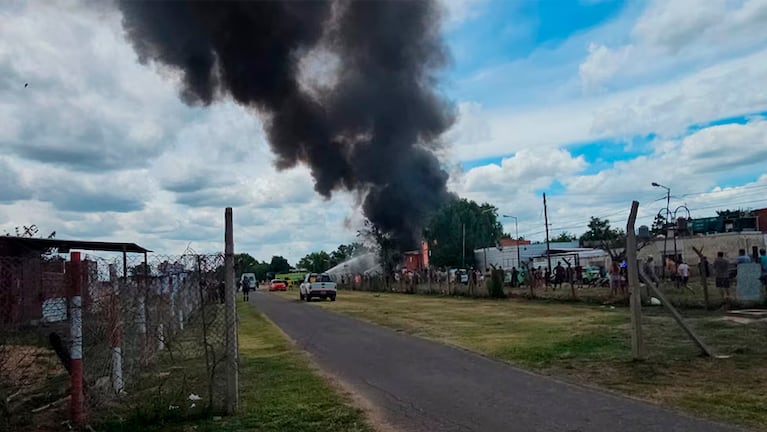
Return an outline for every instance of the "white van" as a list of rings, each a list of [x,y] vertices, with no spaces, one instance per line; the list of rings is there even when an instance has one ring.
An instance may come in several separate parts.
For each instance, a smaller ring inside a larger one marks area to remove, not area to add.
[[[242,282],[246,279],[248,279],[250,283],[250,287],[253,289],[257,289],[257,284],[255,274],[253,273],[244,273],[241,275],[240,284],[240,288],[241,290]]]

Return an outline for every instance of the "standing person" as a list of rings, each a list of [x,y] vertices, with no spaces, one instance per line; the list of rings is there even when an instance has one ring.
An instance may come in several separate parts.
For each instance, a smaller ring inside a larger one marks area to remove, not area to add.
[[[583,267],[579,264],[575,266],[574,271],[574,276],[576,281],[578,282],[579,288],[583,288]]]
[[[730,288],[729,269],[730,264],[724,257],[724,253],[720,251],[717,254],[717,258],[714,260],[713,265],[714,274],[716,281],[716,286],[720,291],[722,297],[725,301],[729,301],[730,297],[730,293],[729,288]]]
[[[250,279],[246,278],[245,277],[242,281],[242,285],[243,301],[247,302],[248,300],[249,302],[249,293],[251,289],[250,283]]]
[[[513,266],[511,272],[511,284],[512,288],[514,288],[518,286],[518,282],[519,272],[515,266]]]
[[[666,259],[666,270],[668,274],[671,281],[674,281],[677,275],[677,264],[674,258],[668,257]]]
[[[683,287],[687,289],[687,284],[689,280],[689,269],[690,271],[689,265],[685,262],[687,261],[682,260],[678,267],[678,274],[680,278]]]
[[[613,296],[617,295],[619,290],[621,286],[622,277],[621,270],[617,262],[613,262],[610,269],[609,273],[610,289]]]
[[[544,275],[544,281],[545,287],[548,287],[550,284],[551,274],[551,270],[548,266],[545,268]],[[555,291],[556,287],[556,285],[554,288]]]
[[[746,250],[744,249],[740,249],[739,251],[739,255],[737,258],[737,262],[738,264],[745,263],[750,263],[752,262],[751,257],[746,254]]]
[[[652,256],[649,256],[643,266],[644,273],[650,281],[657,286],[659,282],[658,278],[655,271],[655,268]]]
[[[554,275],[555,279],[554,284],[554,288],[560,287],[561,289],[561,286],[565,279],[566,275],[566,271],[564,267],[562,266],[561,262],[558,262],[554,270]]]
[[[759,262],[761,266],[761,279],[763,286],[767,288],[767,249],[761,248],[759,252],[760,253]]]
[[[543,272],[542,268],[539,265],[534,271],[534,278],[536,287],[543,287]]]

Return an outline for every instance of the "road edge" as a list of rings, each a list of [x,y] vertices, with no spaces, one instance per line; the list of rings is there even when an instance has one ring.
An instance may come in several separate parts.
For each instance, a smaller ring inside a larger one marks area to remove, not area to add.
[[[290,344],[294,352],[306,359],[309,366],[312,371],[323,379],[331,388],[339,393],[342,397],[346,398],[353,407],[361,410],[372,429],[376,432],[401,432],[386,421],[383,415],[377,407],[353,388],[352,386],[340,378],[321,368],[315,361],[312,355],[306,351],[299,348],[295,340],[291,337],[265,313],[257,310],[255,311],[259,313],[273,326],[277,329],[280,333]],[[281,299],[285,301],[291,301],[287,299]],[[254,307],[251,303],[250,307]]]

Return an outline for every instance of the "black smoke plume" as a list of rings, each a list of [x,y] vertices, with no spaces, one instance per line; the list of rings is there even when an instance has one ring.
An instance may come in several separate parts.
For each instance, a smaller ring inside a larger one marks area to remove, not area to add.
[[[156,62],[179,70],[183,78],[182,98],[186,103],[207,105],[227,96],[258,111],[263,119],[271,148],[277,157],[277,168],[284,169],[304,162],[312,171],[316,191],[328,198],[334,190],[344,189],[359,193],[366,218],[404,245],[416,239],[430,214],[450,196],[446,188],[447,176],[433,152],[439,145],[439,136],[453,123],[453,108],[436,91],[436,73],[444,64],[447,56],[439,32],[441,13],[435,1],[227,1],[219,2],[123,1],[117,2],[123,14],[123,27],[142,63]],[[312,92],[301,86],[299,63],[304,54],[319,46],[339,59],[335,84]]]

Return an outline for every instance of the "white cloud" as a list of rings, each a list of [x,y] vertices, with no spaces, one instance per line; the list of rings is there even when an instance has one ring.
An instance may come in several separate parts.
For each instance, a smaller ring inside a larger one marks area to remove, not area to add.
[[[479,16],[482,12],[487,1],[488,0],[439,0],[442,6],[446,10],[447,18],[447,27],[454,27]]]
[[[767,0],[741,0],[737,1],[717,0],[704,1],[690,0],[664,1],[656,0],[651,2],[635,23],[629,34],[630,42],[610,48],[607,44],[593,41],[589,44],[588,56],[579,67],[580,80],[586,89],[593,90],[607,84],[641,78],[649,75],[668,74],[683,68],[710,66],[725,57],[739,56],[763,47],[767,37]]]
[[[13,153],[25,159],[56,163],[80,170],[94,171],[146,166],[149,159],[162,153],[166,149],[167,136],[183,119],[184,111],[178,111],[181,105],[176,98],[174,89],[151,71],[138,65],[129,46],[121,40],[119,15],[114,12],[72,2],[60,6],[41,2],[0,6],[0,36],[4,41],[0,56],[0,87],[3,93],[2,120],[11,126],[0,135],[0,142],[4,153]]]
[[[670,81],[644,85],[618,92],[610,92],[551,105],[521,107],[513,109],[485,109],[477,103],[464,103],[459,111],[459,120],[448,135],[456,158],[463,160],[473,160],[499,155],[509,154],[522,149],[541,148],[558,148],[569,144],[588,142],[608,138],[625,139],[654,133],[664,137],[674,137],[684,134],[691,125],[701,124],[725,118],[750,114],[767,110],[767,92],[760,83],[767,74],[767,49],[744,57],[723,62]]]
[[[66,4],[16,3],[0,5],[0,89],[3,93],[0,109],[0,232],[13,232],[15,226],[35,224],[46,234],[55,230],[58,237],[136,242],[161,253],[180,253],[190,245],[199,252],[222,250],[224,206],[234,206],[236,250],[249,252],[263,260],[282,253],[292,261],[315,249],[331,249],[354,239],[354,232],[343,225],[347,217],[355,218],[355,203],[347,193],[326,201],[314,193],[310,172],[304,167],[277,172],[257,113],[228,101],[203,109],[184,106],[179,100],[173,76],[137,64],[135,52],[123,38],[119,15],[113,10],[74,1]]]
[[[556,179],[566,189],[549,196],[549,216],[554,230],[582,233],[590,216],[606,216],[616,224],[625,224],[630,202],[635,199],[640,201],[640,216],[637,224],[650,224],[653,217],[665,203],[664,191],[651,187],[653,181],[672,187],[672,209],[686,203],[695,217],[710,216],[716,208],[739,207],[767,207],[767,176],[764,172],[763,161],[767,159],[767,119],[756,118],[745,124],[729,124],[706,127],[680,139],[658,140],[652,144],[651,154],[620,162],[594,173],[583,174],[589,167],[582,157],[575,157],[565,150],[527,150],[503,160],[502,164],[477,167],[451,178],[451,189],[474,200],[491,202],[500,208],[500,212],[519,217],[521,234],[533,234],[536,239],[542,238],[541,192],[548,190]],[[740,186],[723,188],[719,186],[733,176],[758,179]],[[513,220],[505,220],[508,232]]]
[[[58,4],[12,2],[0,4],[0,92],[0,221],[0,231],[12,232],[14,226],[36,223],[45,234],[57,230],[57,237],[133,241],[163,253],[180,253],[190,244],[198,251],[222,250],[224,205],[234,206],[236,248],[264,259],[282,253],[294,261],[312,250],[333,249],[340,243],[352,241],[360,218],[355,197],[344,192],[327,201],[316,195],[309,170],[301,168],[277,172],[260,122],[254,113],[229,101],[203,109],[184,106],[179,100],[173,78],[138,64],[133,50],[123,39],[118,16],[108,8],[94,11],[77,2]],[[723,55],[720,44],[713,44],[704,62],[655,80],[635,82],[616,91],[616,78],[627,74],[625,65],[631,62],[667,64],[674,45],[682,58],[693,58],[690,48],[716,37],[713,33],[683,44],[690,32],[653,40],[641,24],[625,26],[626,17],[509,65],[502,65],[457,85],[482,86],[489,95],[503,87],[500,76],[536,89],[502,103],[468,99],[459,105],[460,121],[445,138],[456,145],[446,153],[444,163],[510,154],[502,162],[451,175],[450,188],[466,197],[496,204],[502,211],[520,217],[520,232],[534,233],[542,230],[541,192],[558,181],[567,191],[548,197],[553,227],[576,226],[592,215],[623,214],[632,198],[642,199],[642,217],[648,217],[659,191],[648,186],[651,181],[671,184],[675,194],[703,191],[715,192],[687,197],[698,207],[745,200],[767,182],[766,175],[750,188],[714,189],[733,173],[757,177],[767,134],[762,118],[746,124],[709,127],[684,137],[690,125],[727,117],[767,110],[767,94],[760,83],[767,74],[767,51],[752,50],[763,31],[758,26],[762,3],[746,2],[723,20],[744,45]],[[567,151],[567,144],[605,138],[651,134],[660,134],[651,154],[589,174],[585,159]],[[584,96],[579,91],[578,63],[591,41],[592,69],[585,72],[603,92]],[[447,2],[454,26],[475,19],[484,2]],[[620,27],[637,28],[622,46],[609,36]]]

